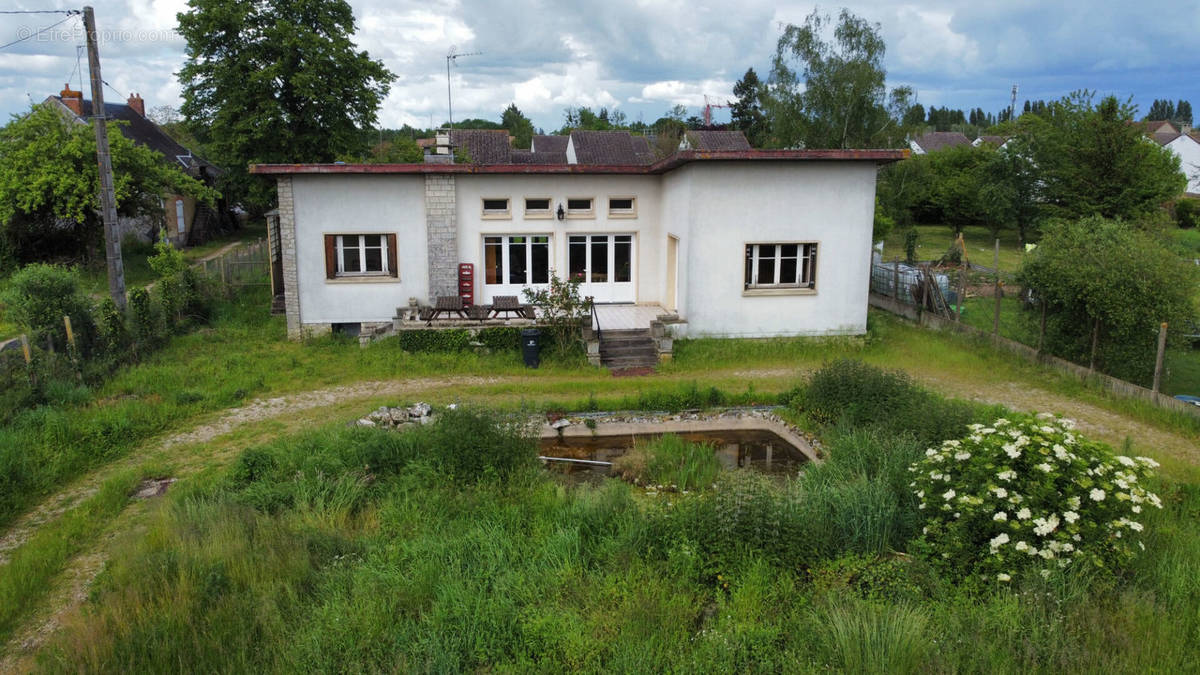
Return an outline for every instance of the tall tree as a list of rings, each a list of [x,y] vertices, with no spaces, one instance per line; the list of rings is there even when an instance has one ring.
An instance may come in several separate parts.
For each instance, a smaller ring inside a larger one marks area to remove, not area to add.
[[[1176,112],[1175,106],[1169,100],[1161,99],[1155,99],[1152,104],[1150,109],[1144,120],[1151,121],[1165,121],[1170,120],[1175,116]]]
[[[84,255],[99,248],[103,227],[98,216],[98,176],[95,134],[90,126],[69,121],[49,106],[37,106],[28,114],[15,118],[0,130],[0,264]],[[133,143],[120,132],[119,122],[108,122],[118,212],[125,216],[162,215],[161,195],[167,192],[189,195],[211,203],[218,195],[182,171],[174,160],[168,162],[161,154]]]
[[[762,105],[763,86],[752,66],[733,87],[733,93],[736,99],[730,103],[731,115],[731,123],[734,128],[743,132],[753,148],[761,147],[765,144],[767,132],[767,118]]]
[[[1190,126],[1193,122],[1192,108],[1189,101],[1180,99],[1177,104],[1175,111],[1175,115],[1172,119],[1178,123]]]
[[[530,149],[534,129],[531,121],[516,107],[515,103],[512,103],[502,112],[501,125],[513,138],[514,147],[524,149]]]
[[[1182,192],[1187,182],[1180,170],[1180,159],[1167,149],[1145,141],[1141,127],[1131,124],[1135,108],[1110,96],[1095,104],[1092,91],[1078,91],[1048,106],[1048,114],[1021,117],[1021,135],[1039,172],[1043,185],[1042,193],[1049,215],[1074,218],[1098,215],[1107,218],[1135,219],[1153,211]]]
[[[886,49],[879,27],[843,9],[835,26],[829,15],[814,11],[801,26],[787,25],[779,39],[770,79],[772,86],[768,99],[775,141],[782,145],[815,148],[891,147],[904,141],[900,122],[911,103],[911,89],[903,87],[887,92],[883,57]],[[833,25],[833,42],[826,42],[822,36]]]
[[[178,14],[179,32],[187,42],[187,60],[178,75],[183,86],[183,114],[214,160],[226,167],[229,192],[260,208],[272,203],[274,188],[264,181],[251,181],[247,171],[250,163],[289,162],[327,162],[344,153],[361,153],[367,144],[364,130],[375,126],[379,106],[395,76],[351,41],[355,26],[352,8],[343,0],[262,0],[254,3],[237,0],[189,0],[189,11]]]

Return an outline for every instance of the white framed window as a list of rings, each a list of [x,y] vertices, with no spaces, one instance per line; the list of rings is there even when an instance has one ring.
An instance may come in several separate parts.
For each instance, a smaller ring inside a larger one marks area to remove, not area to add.
[[[637,202],[636,197],[630,196],[610,196],[608,200],[608,214],[609,218],[637,218]]]
[[[482,216],[485,218],[498,219],[511,218],[510,199],[506,197],[486,197],[482,199]]]
[[[524,216],[528,219],[545,219],[552,218],[553,214],[551,208],[552,201],[550,197],[526,197],[524,201]]]
[[[818,245],[814,242],[781,242],[779,243],[757,243],[747,244],[745,250],[745,281],[744,286],[745,290],[768,289],[800,289],[815,290],[817,251]]]
[[[337,235],[325,235],[326,278],[385,277],[397,277],[396,246],[396,234],[339,234]]]
[[[484,284],[489,285],[518,285],[549,284],[550,268],[550,235],[484,235]]]
[[[591,197],[568,197],[566,212],[568,218],[589,218],[594,217],[594,199]]]

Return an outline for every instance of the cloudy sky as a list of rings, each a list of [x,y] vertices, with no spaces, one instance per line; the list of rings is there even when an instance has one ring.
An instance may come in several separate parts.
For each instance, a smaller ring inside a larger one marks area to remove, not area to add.
[[[618,107],[632,120],[653,121],[677,103],[698,115],[706,94],[715,102],[730,98],[733,84],[751,66],[765,78],[782,24],[802,22],[815,6],[804,2],[748,0],[725,4],[706,0],[608,0],[604,2],[352,0],[358,27],[356,42],[398,75],[379,117],[385,126],[441,124],[446,118],[446,55],[449,48],[483,54],[461,58],[452,72],[454,118],[481,117],[498,120],[501,109],[513,101],[543,129],[559,128],[567,106]],[[1144,113],[1154,98],[1188,99],[1199,105],[1200,3],[1193,0],[1095,1],[1004,0],[894,2],[870,0],[844,3],[853,12],[881,25],[887,48],[888,85],[912,85],[922,104],[996,112],[1008,104],[1012,84],[1020,85],[1019,99],[1054,99],[1081,87],[1132,98]],[[175,76],[183,61],[183,41],[172,31],[186,0],[107,0],[95,3],[109,100],[138,90],[150,109],[160,105],[179,106],[180,87]],[[78,60],[82,21],[73,18],[33,39],[0,49],[0,114],[17,113],[59,89],[69,79],[78,89],[81,65],[86,76],[86,55]],[[0,14],[0,45],[59,21],[62,16]],[[56,0],[0,0],[0,11],[78,7]],[[727,119],[727,111],[716,110],[715,119]],[[821,7],[835,14],[840,3]]]

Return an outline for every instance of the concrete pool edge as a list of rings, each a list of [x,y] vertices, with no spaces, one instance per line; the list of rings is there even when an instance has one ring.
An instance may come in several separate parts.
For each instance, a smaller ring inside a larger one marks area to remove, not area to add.
[[[563,417],[560,421],[543,423],[538,440],[546,441],[560,438],[564,440],[579,439],[651,436],[673,433],[677,434],[734,431],[763,431],[773,433],[794,447],[811,462],[819,463],[823,461],[818,445],[805,434],[770,411],[753,410],[749,411],[715,411],[707,416],[697,413],[657,416],[636,416],[631,420],[628,413],[613,413],[614,421],[607,421],[603,415],[592,414],[585,417]],[[595,420],[595,429],[586,426],[584,420]]]

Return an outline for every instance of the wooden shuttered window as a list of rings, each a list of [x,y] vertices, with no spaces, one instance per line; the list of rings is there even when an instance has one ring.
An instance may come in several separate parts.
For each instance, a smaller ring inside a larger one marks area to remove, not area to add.
[[[327,279],[333,279],[339,276],[338,237],[354,237],[356,241],[359,235],[324,235],[325,270]],[[393,234],[383,235],[386,242],[387,276],[398,278],[397,236]],[[355,246],[353,242],[347,246]]]
[[[326,279],[334,279],[337,275],[337,248],[336,241],[337,235],[324,235]]]
[[[398,278],[397,251],[397,238],[395,234],[386,234],[387,250],[387,261],[389,275],[394,278]]]

